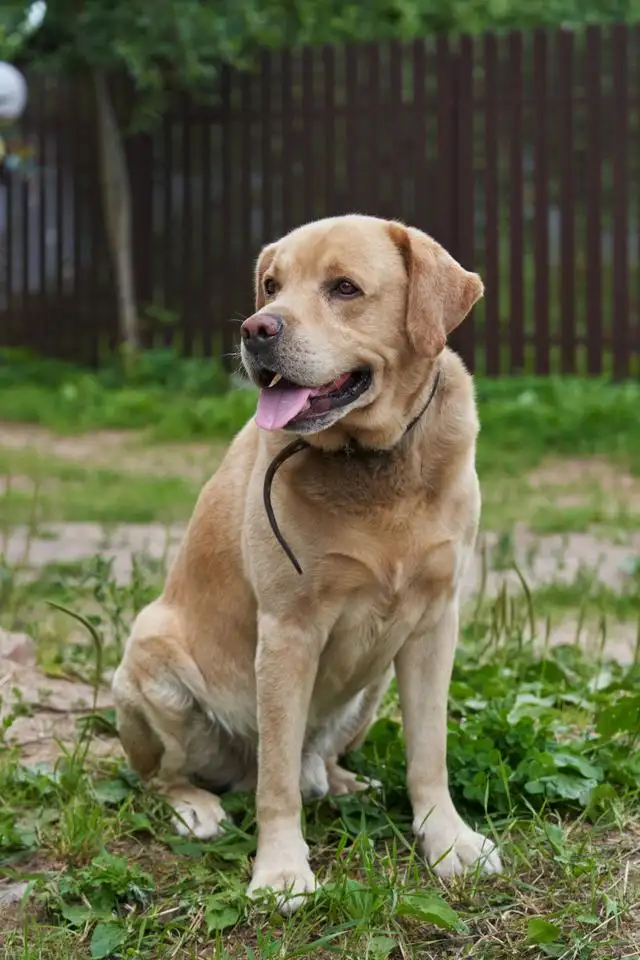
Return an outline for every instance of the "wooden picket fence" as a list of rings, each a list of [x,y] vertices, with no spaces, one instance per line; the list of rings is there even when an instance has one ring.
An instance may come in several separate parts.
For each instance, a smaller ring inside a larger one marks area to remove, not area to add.
[[[474,369],[491,375],[524,371],[630,375],[638,371],[640,356],[640,30],[622,25],[576,32],[567,30],[315,48],[264,54],[252,72],[223,71],[209,103],[179,98],[153,133],[135,133],[126,140],[133,198],[136,289],[146,344],[173,343],[186,354],[230,355],[238,329],[231,321],[252,311],[252,264],[261,245],[304,221],[353,210],[407,221],[431,233],[468,267],[478,269],[486,281],[486,299],[457,333],[454,344]],[[89,85],[34,76],[24,131],[37,148],[38,172],[28,183],[13,179],[0,188],[0,345],[16,345],[85,362],[95,362],[118,342],[113,276],[105,242],[99,186],[94,105]]]

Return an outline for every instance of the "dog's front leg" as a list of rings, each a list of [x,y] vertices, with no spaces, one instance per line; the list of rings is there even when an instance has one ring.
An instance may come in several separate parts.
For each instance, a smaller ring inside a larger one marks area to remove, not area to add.
[[[321,641],[313,627],[302,628],[272,616],[262,615],[259,619],[259,635],[256,659],[257,708],[259,741],[256,810],[259,835],[258,846],[249,893],[253,896],[259,889],[268,889],[281,894],[277,902],[282,913],[289,914],[299,907],[307,893],[314,889],[315,879],[308,862],[308,848],[302,834],[300,780],[302,755],[311,697],[316,676]]]
[[[434,625],[411,636],[397,655],[395,665],[405,733],[407,758],[407,783],[414,815],[413,826],[422,853],[440,876],[454,875],[479,862],[486,872],[492,873],[501,871],[500,858],[493,843],[467,826],[456,811],[449,792],[446,756],[448,694],[458,631],[458,596],[447,598],[442,614]]]

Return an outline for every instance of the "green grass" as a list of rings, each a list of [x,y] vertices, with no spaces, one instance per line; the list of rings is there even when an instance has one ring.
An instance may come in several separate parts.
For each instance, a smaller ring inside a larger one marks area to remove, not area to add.
[[[85,370],[61,362],[33,359],[8,351],[0,352],[0,420],[40,424],[62,434],[80,433],[100,429],[146,429],[159,441],[193,439],[202,437],[230,439],[255,410],[255,396],[252,391],[230,390],[228,380],[215,360],[198,358],[190,360],[179,359],[170,351],[151,351],[142,355],[135,373],[126,376],[117,366],[109,366],[98,372]]]
[[[35,522],[96,522],[101,524],[171,522],[187,519],[193,508],[202,482],[179,475],[155,476],[82,464],[33,450],[7,450],[0,447],[0,476],[27,478],[31,481],[24,490],[15,480],[9,482],[8,489],[0,499],[0,527],[11,524]],[[212,472],[216,461],[212,456]],[[206,476],[203,472],[202,483]]]
[[[162,475],[154,475],[153,469],[137,470],[123,468],[116,453],[113,468],[102,466],[91,457],[78,461],[32,447],[23,451],[0,447],[0,475],[8,478],[8,489],[0,499],[0,526],[35,522],[160,523],[186,521],[190,515],[203,482],[215,469],[223,450],[212,442],[211,455],[207,458],[200,457],[201,468],[185,470],[179,454],[165,466]],[[558,533],[596,529],[604,536],[617,539],[626,531],[638,529],[640,517],[636,510],[623,501],[617,502],[586,476],[579,485],[573,484],[571,490],[582,502],[570,507],[557,502],[566,489],[545,487],[539,490],[531,489],[524,468],[517,473],[500,474],[495,466],[502,450],[494,450],[490,458],[486,452],[487,440],[483,437],[480,472],[483,493],[482,525],[487,530],[508,531],[517,523],[524,524],[537,534]],[[137,446],[140,460],[154,451],[145,440]],[[136,451],[127,450],[128,459],[135,460]]]
[[[508,532],[517,524],[522,524],[538,535],[591,531],[611,540],[619,540],[640,527],[640,515],[634,505],[619,490],[616,496],[589,477],[589,465],[585,461],[583,478],[564,484],[558,481],[532,487],[524,467],[517,475],[500,475],[495,468],[480,468],[480,478],[483,498],[482,511],[482,525],[484,529],[499,532]],[[555,461],[557,474],[561,476],[563,459]],[[565,502],[567,497],[576,503],[569,505]],[[640,481],[637,489],[640,495]]]
[[[223,837],[208,843],[173,835],[163,801],[144,791],[122,761],[92,760],[91,736],[113,730],[110,710],[78,725],[78,744],[51,769],[24,768],[11,748],[0,749],[0,863],[5,876],[29,881],[26,906],[0,912],[0,956],[11,958],[239,958],[275,957],[416,958],[474,957],[478,960],[515,957],[612,958],[633,956],[638,933],[634,910],[640,896],[637,848],[640,825],[639,777],[640,668],[593,662],[574,644],[546,652],[530,638],[540,596],[521,604],[481,603],[465,623],[451,689],[449,763],[452,792],[463,814],[499,839],[508,871],[491,881],[474,875],[447,886],[436,879],[417,856],[411,840],[402,737],[394,692],[389,696],[364,748],[349,759],[353,769],[382,779],[382,792],[312,804],[305,809],[306,830],[322,890],[299,913],[285,921],[270,907],[264,913],[244,898],[256,841],[253,801],[248,795],[228,795],[225,802],[235,821]],[[78,626],[62,612],[44,614],[45,596],[90,613],[103,668],[114,662],[130,612],[155,594],[163,571],[140,558],[131,585],[118,588],[103,560],[49,568],[39,580],[16,589],[15,615],[38,642],[41,663],[58,673],[95,675],[96,643],[70,645],[67,631]],[[99,640],[108,634],[118,639],[105,647]],[[18,700],[15,715],[26,711]]]
[[[494,380],[479,377],[476,382],[481,424],[481,435],[478,460],[480,471],[489,474],[517,475],[522,469],[531,468],[548,456],[607,456],[636,473],[640,472],[640,420],[637,415],[640,398],[640,384],[635,382],[613,383],[608,381],[552,377],[548,378],[509,378]]]
[[[200,471],[184,471],[179,457],[159,476],[148,470],[118,469],[119,460],[115,455],[113,469],[98,465],[89,458],[84,462],[72,461],[61,456],[31,448],[25,451],[8,450],[0,446],[0,476],[8,476],[8,490],[0,499],[0,526],[33,522],[161,523],[186,521],[190,515],[203,482],[214,470],[220,458],[220,447],[215,447]],[[573,506],[558,504],[556,492],[548,487],[536,491],[531,488],[524,470],[517,475],[502,475],[497,472],[493,464],[479,467],[483,494],[482,526],[485,530],[508,531],[518,522],[538,534],[561,533],[594,529],[612,540],[640,527],[640,515],[630,505],[614,500],[585,477],[575,494],[585,501]],[[141,458],[151,451],[147,443],[139,447]]]

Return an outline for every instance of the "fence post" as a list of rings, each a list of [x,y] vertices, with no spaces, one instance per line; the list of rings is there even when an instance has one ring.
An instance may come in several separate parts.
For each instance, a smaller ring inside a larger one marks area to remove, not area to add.
[[[474,185],[473,116],[473,40],[469,37],[463,37],[456,49],[449,48],[448,68],[449,116],[448,126],[450,133],[448,147],[449,155],[447,188],[449,192],[449,211],[450,221],[447,231],[449,252],[467,269],[473,269],[475,216],[474,211],[475,192]],[[450,347],[461,355],[469,370],[473,372],[475,365],[475,334],[473,320],[470,316],[450,337]]]
[[[456,219],[454,215],[456,199],[455,193],[457,145],[454,131],[457,126],[455,101],[454,76],[452,68],[452,56],[449,37],[443,36],[436,40],[436,64],[437,86],[436,106],[437,120],[437,161],[436,168],[437,194],[435,204],[435,219],[433,231],[436,240],[455,256],[456,237],[453,228]]]
[[[134,279],[138,312],[151,304],[154,298],[153,281],[153,142],[151,134],[139,132],[127,137],[126,148],[131,186],[132,222],[132,251]],[[142,339],[145,346],[150,346],[145,331],[141,330]]]

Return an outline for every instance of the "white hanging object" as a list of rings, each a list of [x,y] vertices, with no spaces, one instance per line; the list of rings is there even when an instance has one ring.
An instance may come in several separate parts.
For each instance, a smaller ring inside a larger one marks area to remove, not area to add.
[[[0,61],[0,122],[16,120],[24,111],[27,101],[27,84],[23,75],[12,64]]]

